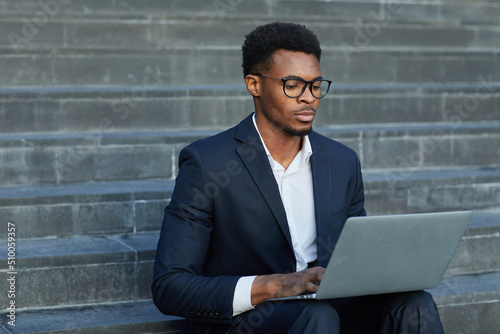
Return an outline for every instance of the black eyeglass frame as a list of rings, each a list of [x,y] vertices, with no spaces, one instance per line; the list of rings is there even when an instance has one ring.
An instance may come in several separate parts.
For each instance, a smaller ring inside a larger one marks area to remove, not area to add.
[[[270,78],[283,81],[283,91],[286,96],[290,98],[296,98],[302,95],[308,85],[312,95],[314,97],[317,99],[321,99],[325,97],[328,93],[332,82],[331,80],[322,79],[318,79],[310,81],[307,81],[301,78],[278,78],[260,74],[255,74],[255,75],[267,78]],[[290,96],[286,93],[285,86],[285,85],[288,80],[299,80],[305,83],[300,94],[299,94],[295,96]],[[328,87],[325,93],[322,97],[316,97],[313,91],[312,90],[312,84],[319,81],[323,81],[328,83]]]

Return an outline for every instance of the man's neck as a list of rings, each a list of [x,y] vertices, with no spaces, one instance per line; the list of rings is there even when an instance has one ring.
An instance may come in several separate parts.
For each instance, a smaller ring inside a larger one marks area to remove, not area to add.
[[[298,136],[292,136],[284,132],[276,133],[269,129],[264,127],[262,128],[257,125],[262,138],[269,152],[274,160],[287,169],[299,151],[301,150],[303,138]]]

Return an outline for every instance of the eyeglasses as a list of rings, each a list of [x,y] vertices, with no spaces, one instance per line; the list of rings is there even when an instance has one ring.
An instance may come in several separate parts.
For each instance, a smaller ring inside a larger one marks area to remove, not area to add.
[[[295,98],[301,96],[304,92],[308,84],[310,84],[310,90],[312,94],[315,98],[320,99],[324,97],[328,92],[332,81],[323,79],[319,79],[311,81],[307,81],[299,78],[278,78],[259,74],[255,74],[262,77],[274,79],[283,81],[283,90],[285,95],[291,98]]]

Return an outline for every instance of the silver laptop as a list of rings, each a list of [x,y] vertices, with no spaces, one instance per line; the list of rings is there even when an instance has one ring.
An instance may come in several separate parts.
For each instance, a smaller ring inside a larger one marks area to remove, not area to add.
[[[316,293],[292,297],[278,298],[270,300],[325,299],[419,290],[435,288],[439,284],[472,217],[472,211],[453,212],[379,216],[353,217],[347,220],[331,257],[320,285]]]

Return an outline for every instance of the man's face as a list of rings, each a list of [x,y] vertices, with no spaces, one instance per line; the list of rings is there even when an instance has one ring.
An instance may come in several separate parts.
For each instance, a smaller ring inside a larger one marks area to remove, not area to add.
[[[262,88],[260,97],[261,117],[264,116],[264,121],[275,133],[285,133],[291,136],[303,136],[308,134],[312,129],[312,125],[319,102],[312,94],[310,90],[310,85],[308,84],[303,94],[295,98],[291,98],[285,95],[283,91],[283,81],[264,77],[260,77]],[[322,78],[319,63],[317,59],[314,55],[284,50],[279,50],[273,55],[271,68],[268,73],[262,73],[265,75],[277,78],[300,78],[304,80],[309,81]]]

